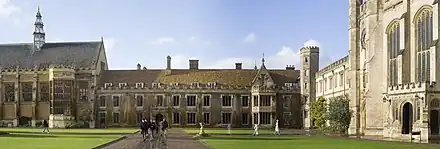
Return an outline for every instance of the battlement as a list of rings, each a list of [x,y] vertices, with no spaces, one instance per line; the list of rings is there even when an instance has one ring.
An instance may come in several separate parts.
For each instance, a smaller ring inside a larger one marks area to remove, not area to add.
[[[329,71],[334,70],[334,69],[343,65],[346,65],[347,68],[349,66],[345,64],[349,64],[348,63],[349,58],[348,55],[328,65],[322,69],[318,71],[316,76],[319,76],[328,72]]]
[[[307,52],[314,53],[319,53],[319,47],[317,46],[304,46],[306,47],[302,47],[300,50],[301,53],[309,53]]]
[[[388,88],[388,94],[397,94],[412,93],[430,91],[435,90],[436,86],[436,82],[432,82],[428,81],[429,82],[414,82],[406,84],[401,84],[390,86]]]

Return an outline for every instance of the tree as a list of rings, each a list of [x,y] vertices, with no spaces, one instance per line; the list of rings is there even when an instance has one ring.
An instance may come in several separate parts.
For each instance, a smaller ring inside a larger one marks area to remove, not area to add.
[[[318,100],[312,102],[310,109],[311,109],[311,117],[313,121],[314,119],[314,126],[319,129],[324,129],[325,127],[326,120],[325,116],[326,110],[326,103],[325,98],[321,96],[321,97],[318,98]]]
[[[329,110],[325,118],[329,120],[329,130],[335,133],[346,134],[350,124],[352,113],[352,112],[349,107],[349,99],[345,96],[339,96],[329,101]]]

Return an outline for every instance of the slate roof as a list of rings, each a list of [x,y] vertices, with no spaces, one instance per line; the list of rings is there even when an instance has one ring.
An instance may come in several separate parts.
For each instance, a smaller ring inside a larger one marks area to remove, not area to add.
[[[215,82],[220,85],[245,86],[251,86],[252,81],[257,74],[258,70],[250,69],[201,69],[197,70],[181,69],[175,69],[171,70],[172,74],[167,76],[164,69],[150,69],[148,70],[107,70],[102,73],[102,77],[100,83],[102,87],[104,83],[113,83],[114,87],[118,83],[127,83],[128,86],[133,86],[137,83],[142,82],[151,87],[151,83],[158,82],[164,84],[175,83],[184,84],[188,85],[194,82],[197,82],[201,84],[207,84],[210,82]],[[300,73],[299,70],[268,70],[275,84],[282,85],[285,83],[297,82]]]
[[[33,52],[33,43],[7,44],[0,44],[0,68],[15,68],[18,66],[21,68],[33,68],[37,67],[42,68],[47,68],[50,64],[59,65],[74,65],[79,68],[93,68],[98,55],[99,50],[102,45],[102,41],[94,41],[90,42],[69,42],[49,43],[45,43],[40,51]]]

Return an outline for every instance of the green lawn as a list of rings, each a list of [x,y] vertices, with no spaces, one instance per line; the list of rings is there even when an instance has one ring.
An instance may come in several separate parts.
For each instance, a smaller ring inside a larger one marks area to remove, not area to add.
[[[360,140],[341,138],[335,138],[315,136],[274,136],[270,135],[256,136],[251,136],[253,130],[231,130],[231,136],[221,134],[227,133],[227,130],[221,129],[206,129],[205,132],[212,135],[201,139],[206,142],[215,149],[258,149],[306,149],[432,149],[440,147],[424,144],[413,144],[397,142],[379,141]],[[184,129],[188,133],[193,134],[199,132],[195,129]],[[259,131],[264,134],[273,134],[273,131],[269,130]],[[240,135],[243,133],[247,134],[249,135]]]
[[[0,132],[9,132],[9,135],[0,135],[0,145],[9,149],[72,149],[89,149],[121,137],[122,134],[134,133],[138,129],[50,129],[51,133],[47,134],[41,133],[42,129],[22,128],[0,128]]]

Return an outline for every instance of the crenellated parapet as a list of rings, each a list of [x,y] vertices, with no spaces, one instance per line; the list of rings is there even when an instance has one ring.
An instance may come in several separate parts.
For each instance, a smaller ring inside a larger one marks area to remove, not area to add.
[[[348,55],[330,64],[317,72],[316,75],[318,78],[321,75],[325,74],[332,71],[333,70],[340,67],[344,65],[348,66],[348,62],[349,58]]]
[[[390,86],[388,88],[388,93],[389,95],[396,94],[401,94],[414,93],[421,92],[432,91],[437,90],[435,89],[439,87],[437,85],[436,87],[436,82],[432,82],[428,81],[429,82],[414,82],[406,84],[401,84]]]
[[[302,47],[300,50],[301,53],[319,53],[319,47],[317,46],[304,46],[306,47]]]

